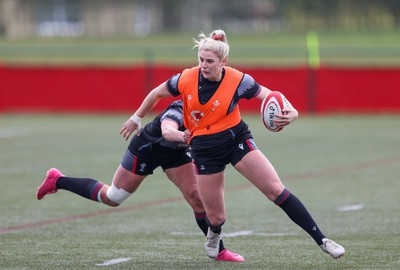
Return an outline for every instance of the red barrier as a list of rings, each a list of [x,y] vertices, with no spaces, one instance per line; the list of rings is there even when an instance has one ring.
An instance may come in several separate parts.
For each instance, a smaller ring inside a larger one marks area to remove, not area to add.
[[[339,68],[322,68],[318,70],[316,79],[317,89],[315,100],[317,112],[369,112],[373,113],[380,112],[400,112],[400,69],[376,68],[361,69]]]
[[[108,67],[0,67],[0,111],[34,111],[57,112],[133,112],[139,105],[148,91],[169,78],[174,74],[181,72],[183,68],[178,68],[162,66],[139,66],[137,67],[122,67],[118,68]],[[273,90],[281,90],[300,112],[314,111],[318,113],[339,112],[400,112],[400,69],[346,68],[321,68],[315,71],[312,81],[308,68],[239,68],[240,70],[253,76],[257,82]],[[260,102],[256,100],[243,100],[240,104],[241,110],[245,112],[259,112]],[[163,109],[172,99],[163,100],[155,109]],[[376,100],[377,93],[381,95],[378,103]]]
[[[58,111],[99,111],[132,110],[136,107],[133,99],[138,96],[139,98],[143,98],[144,72],[144,68],[41,68],[19,67],[17,68],[6,68],[0,73],[1,89],[1,97],[0,108],[3,110],[10,110],[17,111],[21,110]]]
[[[307,91],[308,87],[307,82],[307,68],[249,68],[240,70],[250,75],[260,84],[272,90],[277,90],[283,93],[294,106],[300,111],[306,111],[308,106],[308,100]],[[240,102],[240,107],[242,111],[259,111],[261,104],[258,100],[252,98],[252,100]]]

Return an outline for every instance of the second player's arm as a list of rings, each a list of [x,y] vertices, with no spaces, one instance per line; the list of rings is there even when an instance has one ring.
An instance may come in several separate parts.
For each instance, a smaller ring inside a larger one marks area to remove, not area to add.
[[[160,99],[167,97],[171,95],[168,90],[165,82],[164,82],[152,90],[145,98],[142,103],[133,116],[128,119],[121,127],[120,134],[127,140],[135,129],[136,129],[139,123],[141,118],[145,117],[146,114],[158,103]]]
[[[190,138],[190,133],[188,130],[184,131],[185,132],[179,130],[178,124],[174,121],[170,119],[164,119],[161,124],[162,135],[166,141],[176,141],[180,142],[189,143],[188,142]]]

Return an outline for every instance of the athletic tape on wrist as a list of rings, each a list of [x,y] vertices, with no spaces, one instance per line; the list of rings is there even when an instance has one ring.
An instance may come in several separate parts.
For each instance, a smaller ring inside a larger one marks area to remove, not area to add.
[[[136,115],[136,113],[134,114],[129,118],[136,124],[139,125],[140,122],[142,118]]]

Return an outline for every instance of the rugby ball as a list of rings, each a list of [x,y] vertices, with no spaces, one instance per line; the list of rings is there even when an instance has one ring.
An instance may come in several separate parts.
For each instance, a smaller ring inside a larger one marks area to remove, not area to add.
[[[280,115],[285,114],[281,111],[289,107],[289,103],[283,94],[278,91],[272,91],[265,97],[262,103],[261,108],[261,116],[264,126],[269,130],[273,132],[277,132],[283,129],[283,127],[279,127],[275,125],[274,121],[275,117],[275,115]]]

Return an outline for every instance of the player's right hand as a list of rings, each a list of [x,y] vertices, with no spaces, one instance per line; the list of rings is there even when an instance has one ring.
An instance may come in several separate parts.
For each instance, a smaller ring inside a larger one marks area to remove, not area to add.
[[[139,124],[134,123],[130,117],[122,126],[120,132],[120,133],[126,141],[127,140],[128,140],[131,134],[137,129],[138,125]]]
[[[192,138],[190,130],[186,129],[183,134],[183,141],[184,143],[188,143],[191,139]]]

